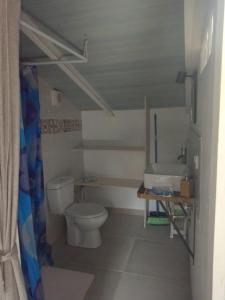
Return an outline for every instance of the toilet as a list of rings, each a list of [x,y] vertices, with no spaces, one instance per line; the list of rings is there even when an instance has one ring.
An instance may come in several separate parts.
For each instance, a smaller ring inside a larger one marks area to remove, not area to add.
[[[108,213],[106,209],[101,205],[94,203],[86,203],[88,202],[76,203],[74,201],[74,179],[71,177],[66,176],[55,178],[49,181],[47,185],[47,193],[49,206],[51,214],[64,215],[66,219],[67,229],[67,243],[72,246],[76,246],[88,248],[96,248],[100,246],[102,242],[100,227],[104,224],[108,217]]]

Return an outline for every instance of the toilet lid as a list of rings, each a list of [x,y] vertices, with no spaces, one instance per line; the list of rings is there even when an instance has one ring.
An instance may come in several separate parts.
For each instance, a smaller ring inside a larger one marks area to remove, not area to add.
[[[74,203],[74,204],[67,208],[65,212],[65,214],[70,216],[82,218],[92,218],[97,217],[101,215],[106,212],[105,208],[102,206],[98,204],[92,203]]]

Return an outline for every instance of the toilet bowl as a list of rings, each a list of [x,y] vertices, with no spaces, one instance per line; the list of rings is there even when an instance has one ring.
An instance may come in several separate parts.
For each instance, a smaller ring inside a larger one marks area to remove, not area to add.
[[[64,215],[66,219],[67,229],[67,243],[72,246],[76,246],[90,248],[96,248],[100,246],[102,241],[101,237],[100,228],[104,223],[108,217],[108,213],[106,209],[101,205],[94,203],[88,203],[84,202],[80,203],[74,203],[74,181],[72,177],[65,176],[61,177],[55,178],[48,182],[47,187],[47,191],[49,207],[51,213],[59,215]]]
[[[100,246],[102,242],[101,234],[99,229],[105,222],[108,216],[107,210],[102,206],[98,204],[92,203],[75,203],[67,208],[65,212],[66,219],[67,225],[67,242],[69,245],[82,247],[89,248],[96,248]]]

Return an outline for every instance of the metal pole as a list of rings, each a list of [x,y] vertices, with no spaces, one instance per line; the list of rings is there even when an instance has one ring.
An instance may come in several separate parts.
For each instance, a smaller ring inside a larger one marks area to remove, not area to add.
[[[75,50],[61,42],[55,38],[42,31],[36,27],[32,26],[32,25],[27,23],[26,21],[20,20],[21,27],[22,26],[26,28],[40,36],[50,41],[61,48],[76,56],[80,59],[82,60],[86,60],[86,57],[85,57],[77,52]]]
[[[179,203],[179,205],[183,212],[185,217],[189,216],[188,215],[182,203]]]

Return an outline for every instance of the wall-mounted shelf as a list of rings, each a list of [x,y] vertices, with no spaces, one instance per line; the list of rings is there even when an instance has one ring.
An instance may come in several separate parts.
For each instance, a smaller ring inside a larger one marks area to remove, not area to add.
[[[96,177],[96,180],[90,181],[83,181],[82,179],[77,181],[75,181],[75,185],[78,186],[88,186],[92,187],[107,186],[121,187],[134,188],[138,188],[142,182],[142,180],[134,179],[115,178],[105,177]]]
[[[91,140],[92,141],[87,140],[73,148],[73,151],[90,150],[107,150],[126,151],[139,151],[143,152],[145,151],[145,147],[144,146],[134,145],[126,145],[119,141],[103,141],[95,140],[97,141]]]
[[[193,198],[183,197],[179,195],[175,196],[167,196],[169,197],[155,195],[150,192],[146,189],[144,188],[144,184],[142,184],[139,188],[137,193],[137,197],[143,199],[145,199],[145,201],[157,200],[167,217],[173,225],[177,233],[180,237],[184,244],[188,252],[194,260],[194,254],[191,248],[190,247],[188,242],[184,237],[179,227],[174,220],[173,216],[171,213],[171,211],[165,203],[166,202],[172,202],[178,204],[182,210],[182,214],[187,218],[188,218],[188,212],[182,204],[186,204],[191,205],[193,202]]]
[[[162,196],[156,195],[150,192],[146,189],[145,190],[143,183],[139,188],[139,189],[137,193],[137,197],[142,199],[149,200],[153,200],[169,202],[179,203],[186,204],[184,203],[191,205],[193,202],[193,198],[185,197],[179,195],[169,196]]]

